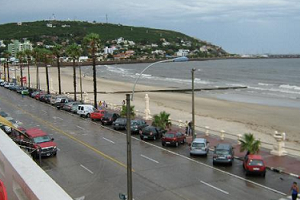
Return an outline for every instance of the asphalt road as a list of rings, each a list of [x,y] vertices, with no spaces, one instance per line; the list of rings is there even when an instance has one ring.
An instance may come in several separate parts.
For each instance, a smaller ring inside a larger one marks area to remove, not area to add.
[[[118,194],[127,192],[126,160],[126,134],[104,128],[98,123],[57,109],[49,105],[27,97],[22,98],[19,94],[0,87],[0,108],[19,121],[23,122],[25,128],[39,127],[54,138],[59,150],[56,157],[42,159],[41,167],[68,193],[75,199],[93,200],[98,199],[119,199]],[[162,148],[161,143],[157,141],[146,142],[139,140],[137,136],[132,136],[133,187],[134,200],[170,199],[174,200],[211,199],[279,199],[283,198],[288,191],[294,179],[289,176],[268,171],[265,178],[253,176],[245,177],[242,168],[241,161],[235,160],[233,166],[224,166],[212,167],[212,154],[207,157],[190,157],[187,144],[178,148],[172,147]]]

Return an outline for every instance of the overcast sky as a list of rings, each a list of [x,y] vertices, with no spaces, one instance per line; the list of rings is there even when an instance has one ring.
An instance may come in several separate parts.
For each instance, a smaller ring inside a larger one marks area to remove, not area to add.
[[[0,24],[12,22],[18,22],[42,20],[51,18],[54,13],[57,20],[77,19],[75,20],[105,22],[107,13],[109,23],[120,23],[126,25],[139,26],[163,29],[175,30],[200,39],[205,40],[214,44],[222,47],[229,52],[244,54],[281,53],[285,54],[300,53],[300,0],[130,0],[126,1],[116,0],[110,0],[106,1],[100,0],[0,0]]]

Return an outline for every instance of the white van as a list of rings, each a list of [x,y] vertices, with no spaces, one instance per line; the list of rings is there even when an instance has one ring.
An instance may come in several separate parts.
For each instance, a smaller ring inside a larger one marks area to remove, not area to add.
[[[81,116],[82,117],[90,117],[90,114],[96,110],[94,106],[92,105],[78,105],[77,114]]]

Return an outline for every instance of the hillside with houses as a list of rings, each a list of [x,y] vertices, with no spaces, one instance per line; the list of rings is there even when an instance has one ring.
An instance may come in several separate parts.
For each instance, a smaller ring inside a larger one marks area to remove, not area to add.
[[[22,51],[27,49],[31,50],[34,48],[42,48],[51,49],[58,44],[64,47],[75,43],[81,47],[83,39],[87,34],[94,33],[99,34],[101,41],[101,46],[100,51],[96,53],[98,61],[142,60],[163,59],[163,58],[185,56],[192,58],[200,58],[225,57],[230,55],[220,47],[199,39],[191,37],[181,33],[173,31],[140,27],[126,26],[119,24],[112,24],[91,22],[73,21],[59,21],[53,20],[51,21],[23,22],[6,24],[0,25],[0,58],[6,50],[11,54],[11,57],[16,57],[17,51]],[[89,59],[86,51],[83,47],[83,53],[79,60],[84,61]],[[63,61],[69,61],[67,56],[62,56]]]

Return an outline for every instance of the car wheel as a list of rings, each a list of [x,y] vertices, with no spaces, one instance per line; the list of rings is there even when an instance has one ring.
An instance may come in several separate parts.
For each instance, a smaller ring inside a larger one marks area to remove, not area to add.
[[[186,140],[185,138],[182,142],[183,145],[186,141]]]
[[[87,113],[86,118],[90,118],[90,114],[88,114]]]
[[[263,172],[262,175],[262,177],[265,177],[266,173],[267,172]]]
[[[95,119],[91,118],[92,121],[95,121]]]
[[[144,139],[143,136],[140,136],[140,139],[143,140]]]
[[[56,151],[53,155],[55,157],[57,155]]]
[[[229,164],[231,167],[233,164],[232,160]]]
[[[156,140],[157,139],[155,135],[153,138],[153,140]]]
[[[213,165],[216,165],[215,161],[213,161]]]
[[[179,142],[176,142],[175,145],[177,148],[179,146]]]
[[[163,141],[162,144],[162,146],[165,146],[166,145]]]

